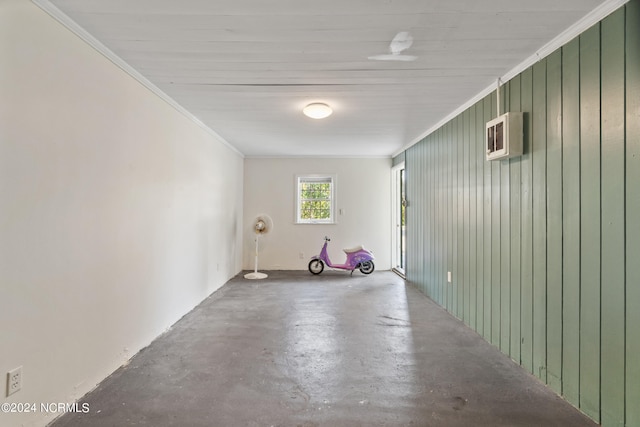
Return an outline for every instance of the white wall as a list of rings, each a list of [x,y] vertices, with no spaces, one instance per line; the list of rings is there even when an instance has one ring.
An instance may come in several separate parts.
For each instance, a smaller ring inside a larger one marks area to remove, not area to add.
[[[274,231],[262,238],[259,260],[259,270],[306,269],[310,257],[319,253],[325,234],[332,238],[328,253],[334,262],[343,262],[345,258],[342,248],[361,244],[374,252],[376,269],[387,270],[391,268],[391,206],[390,187],[391,159],[373,158],[362,159],[272,158],[249,158],[245,160],[244,191],[244,247],[243,268],[252,270],[254,266],[254,237],[251,226],[256,214],[268,213],[274,221]],[[328,225],[295,224],[295,174],[337,174],[337,207],[345,213],[337,216],[338,224]],[[303,252],[303,260],[298,256]]]
[[[67,402],[79,398],[241,269],[243,158],[152,93],[27,0],[1,0],[0,5],[0,380],[0,402]],[[0,414],[0,426],[43,425],[52,419],[41,414]],[[23,390],[6,399],[4,393],[6,371],[23,365]]]

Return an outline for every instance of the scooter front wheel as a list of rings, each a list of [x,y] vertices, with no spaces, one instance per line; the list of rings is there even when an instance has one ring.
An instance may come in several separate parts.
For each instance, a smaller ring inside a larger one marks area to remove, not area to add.
[[[313,274],[316,275],[321,274],[324,269],[324,262],[318,259],[313,259],[309,262],[308,267],[309,271]]]
[[[360,264],[359,270],[364,274],[370,274],[374,271],[375,267],[373,261],[369,260],[370,261],[365,261]]]

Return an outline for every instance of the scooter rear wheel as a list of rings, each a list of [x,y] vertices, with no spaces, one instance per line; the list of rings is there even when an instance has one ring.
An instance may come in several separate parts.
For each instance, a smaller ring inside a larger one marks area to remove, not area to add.
[[[318,259],[313,259],[309,262],[308,267],[309,271],[313,274],[316,275],[321,274],[324,269],[324,262]]]
[[[365,261],[360,264],[359,270],[364,274],[370,274],[374,271],[375,267],[373,261],[369,260],[370,261]]]

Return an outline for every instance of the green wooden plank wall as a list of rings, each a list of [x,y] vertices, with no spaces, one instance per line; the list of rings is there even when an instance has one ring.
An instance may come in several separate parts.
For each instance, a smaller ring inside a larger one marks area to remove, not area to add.
[[[626,279],[626,340],[626,370],[625,374],[626,422],[628,426],[640,426],[640,411],[639,407],[640,398],[640,261],[640,184],[640,125],[640,1],[634,1],[628,4],[626,12],[626,109],[626,148],[625,158],[626,184],[626,246],[625,257]]]
[[[589,30],[503,85],[501,104],[509,111],[524,111],[524,155],[498,163],[484,161],[484,124],[496,115],[496,96],[492,93],[406,151],[408,248],[407,275],[420,289],[581,410],[604,426],[640,426],[640,0],[633,0]],[[446,283],[449,270],[453,276],[453,283]]]
[[[600,27],[594,27],[580,36],[580,103],[580,211],[580,337],[580,376],[579,380],[580,408],[594,419],[599,419],[600,403],[600,290],[600,193]]]

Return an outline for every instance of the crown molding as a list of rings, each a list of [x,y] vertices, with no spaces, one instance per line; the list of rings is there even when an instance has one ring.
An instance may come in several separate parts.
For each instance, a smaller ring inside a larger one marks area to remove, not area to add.
[[[163,100],[180,113],[189,119],[216,139],[244,159],[245,155],[221,136],[150,81],[98,40],[85,30],[48,0],[30,0],[37,6],[59,22],[118,67],[135,79],[157,96]]]
[[[626,4],[630,0],[607,0],[586,15],[574,24],[561,33],[530,56],[499,78],[502,83],[505,83],[542,59],[543,59],[572,40],[597,23]],[[395,157],[422,140],[492,92],[496,89],[496,85],[492,84],[470,99],[426,131],[399,150],[393,153],[391,157]]]

